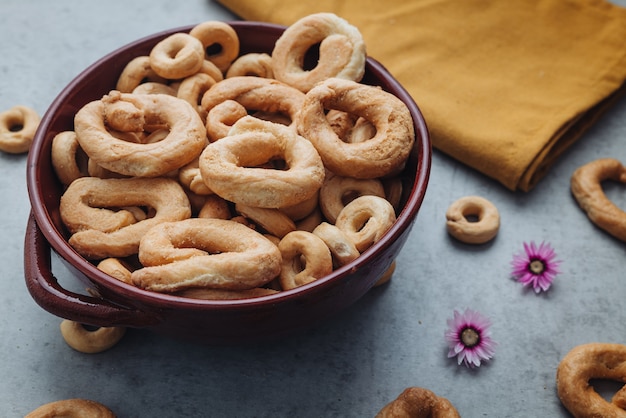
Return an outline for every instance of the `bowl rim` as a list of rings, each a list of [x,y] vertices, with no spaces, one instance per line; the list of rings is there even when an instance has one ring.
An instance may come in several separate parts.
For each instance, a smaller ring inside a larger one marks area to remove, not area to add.
[[[89,280],[98,286],[103,286],[123,299],[128,299],[138,304],[157,305],[161,307],[192,307],[196,309],[231,309],[254,308],[260,305],[292,301],[303,296],[326,290],[343,277],[365,266],[370,258],[374,257],[398,239],[406,228],[411,228],[424,199],[430,174],[432,154],[431,142],[428,129],[422,113],[412,97],[384,66],[369,55],[366,62],[367,70],[377,75],[385,75],[386,82],[395,90],[394,94],[406,104],[412,116],[415,129],[416,139],[413,152],[417,152],[416,175],[413,186],[408,195],[406,203],[398,215],[396,221],[386,233],[384,238],[370,247],[355,260],[334,270],[329,275],[297,288],[268,295],[240,299],[214,300],[195,299],[149,291],[127,284],[112,277],[101,271],[92,263],[85,259],[74,250],[56,227],[44,202],[43,191],[38,186],[38,161],[50,155],[41,155],[47,134],[55,115],[77,86],[93,75],[102,64],[121,54],[146,43],[152,42],[176,32],[189,31],[194,25],[188,25],[165,30],[145,36],[120,47],[106,54],[84,69],[65,86],[51,103],[42,118],[28,155],[26,172],[28,193],[32,211],[38,227],[54,251],[64,260],[84,275]],[[277,34],[285,30],[286,26],[262,22],[242,21],[226,21],[236,29],[252,29],[272,34]]]

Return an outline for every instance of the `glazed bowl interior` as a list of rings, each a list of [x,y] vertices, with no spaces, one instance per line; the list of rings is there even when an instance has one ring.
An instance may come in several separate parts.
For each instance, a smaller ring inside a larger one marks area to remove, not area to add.
[[[389,266],[405,242],[425,195],[430,168],[431,146],[425,122],[415,102],[381,64],[368,57],[366,73],[362,83],[377,85],[397,96],[407,104],[414,121],[416,136],[415,144],[402,177],[403,186],[402,209],[398,214],[396,223],[380,241],[366,251],[355,261],[334,271],[329,275],[305,286],[271,295],[247,299],[227,300],[198,300],[147,291],[128,285],[105,274],[77,253],[67,242],[69,235],[61,220],[59,209],[59,202],[64,189],[55,174],[51,161],[51,146],[54,136],[63,131],[73,130],[73,118],[77,111],[88,102],[99,99],[113,89],[122,70],[132,58],[142,55],[148,55],[152,47],[160,40],[176,32],[188,32],[192,26],[173,29],[147,37],[125,46],[100,59],[80,74],[59,94],[43,117],[28,157],[27,183],[33,216],[38,227],[50,246],[75,273],[77,278],[93,286],[102,297],[123,305],[155,305],[172,309],[236,310],[257,308],[293,298],[305,297],[336,285],[348,276],[362,276],[358,281],[354,281],[350,288],[341,289],[348,304],[357,299],[374,284],[382,271]],[[240,53],[261,52],[271,53],[274,44],[285,27],[268,24],[247,22],[229,22],[235,29],[240,37],[241,49]]]

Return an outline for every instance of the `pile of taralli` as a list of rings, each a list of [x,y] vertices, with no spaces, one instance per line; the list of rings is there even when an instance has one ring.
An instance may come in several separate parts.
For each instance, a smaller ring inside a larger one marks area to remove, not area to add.
[[[188,33],[176,33],[155,44],[149,55],[136,57],[125,66],[113,91],[77,110],[73,131],[61,132],[52,139],[52,164],[65,189],[60,201],[60,216],[70,235],[68,242],[80,255],[97,264],[98,268],[123,282],[151,291],[192,298],[213,299],[249,298],[292,289],[317,280],[358,257],[385,234],[395,221],[402,193],[401,174],[415,141],[414,123],[406,104],[381,88],[360,83],[365,71],[366,49],[359,30],[334,14],[322,13],[309,16],[288,27],[276,42],[272,54],[249,53],[240,56],[238,34],[226,22],[208,21],[197,25]],[[319,62],[312,71],[302,67],[305,52],[320,41]],[[207,47],[218,42],[222,48],[217,55],[207,55]]]

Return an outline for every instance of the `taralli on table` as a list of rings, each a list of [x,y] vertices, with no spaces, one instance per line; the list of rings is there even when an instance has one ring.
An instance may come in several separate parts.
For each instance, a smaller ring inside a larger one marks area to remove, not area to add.
[[[589,343],[574,347],[560,362],[557,369],[556,379],[558,395],[565,408],[577,418],[606,417],[626,417],[626,390],[623,386],[609,402],[596,392],[594,388],[589,382],[593,379],[611,380],[626,383],[626,345],[609,343]]]
[[[607,198],[602,188],[602,181],[611,180],[626,183],[626,168],[617,159],[605,158],[593,161],[578,168],[571,177],[571,191],[579,205],[593,223],[597,226],[621,241],[626,241],[626,213]]]
[[[112,91],[101,99],[89,103],[81,108],[75,116],[75,131],[81,147],[87,155],[101,166],[111,171],[129,176],[148,177],[161,176],[190,162],[201,153],[207,142],[205,127],[196,110],[184,100],[164,94],[133,95]],[[107,124],[111,120],[105,120],[110,107],[120,108],[120,101],[124,108],[133,110],[121,115],[116,112],[116,124],[125,124],[143,132],[145,126],[167,126],[170,132],[164,139],[151,143],[132,143],[114,137],[107,129]]]
[[[460,418],[460,416],[455,408],[450,401],[443,397],[438,396],[433,392],[427,389],[416,387],[411,387],[404,390],[395,400],[388,404],[377,414],[375,418]]]
[[[68,241],[75,250],[88,259],[101,259],[109,257],[124,257],[138,253],[140,239],[151,227],[162,222],[186,219],[191,216],[190,204],[186,194],[176,181],[164,178],[153,178],[103,179],[92,177],[83,177],[73,181],[61,197],[59,209],[62,220],[72,234]],[[132,206],[147,206],[155,211],[154,216],[138,222],[133,212],[121,208]]]
[[[282,238],[278,246],[282,257],[282,267],[280,271],[280,285],[283,290],[289,290],[306,284],[312,282],[325,276],[332,272],[332,256],[329,249],[322,239],[312,233],[304,231],[293,231]],[[303,256],[304,261],[300,260]]]
[[[45,404],[39,407],[25,416],[25,418],[116,418],[116,415],[107,407],[97,402],[85,399],[80,399],[76,398],[56,401]]]
[[[339,214],[335,223],[336,227],[340,229],[354,244],[357,249],[361,253],[380,240],[385,233],[390,229],[396,219],[395,212],[392,206],[386,199],[377,196],[365,195],[357,198],[346,205]]]
[[[500,215],[495,205],[488,200],[479,196],[467,196],[459,199],[451,204],[446,211],[446,225],[448,233],[455,238],[462,242],[470,244],[482,244],[491,240],[497,235],[500,225]]]
[[[0,113],[0,151],[15,154],[25,153],[29,151],[31,145],[36,131],[40,122],[40,117],[36,111],[28,106],[17,105],[7,110]]]
[[[126,327],[99,327],[94,330],[88,330],[84,325],[74,321],[67,320],[63,320],[60,325],[61,334],[68,345],[79,352],[91,354],[99,353],[109,349],[118,343],[124,335],[126,331]]]
[[[223,72],[227,70],[231,64],[239,55],[239,50],[240,46],[238,36],[235,30],[225,22],[217,21],[206,21],[195,26],[188,34],[199,39],[203,47],[205,53],[204,57],[212,63]]]
[[[212,191],[229,201],[254,207],[275,208],[294,205],[310,198],[320,189],[325,175],[324,167],[318,153],[310,142],[297,134],[291,129],[282,125],[264,121],[247,115],[238,121],[231,130],[230,135],[208,145],[200,155],[199,166],[203,180]],[[275,158],[281,158],[286,162],[287,170],[265,169],[256,168]]]
[[[347,177],[362,178],[374,178],[386,176],[402,170],[415,141],[413,122],[407,106],[397,97],[379,88],[337,78],[331,78],[323,81],[306,93],[302,109],[298,114],[298,121],[297,125],[299,133],[314,144],[327,168],[335,174]],[[376,135],[365,142],[351,143],[344,143],[332,128],[326,116],[326,109],[336,109],[363,117],[370,121],[376,128]]]
[[[229,220],[201,218],[191,218],[183,221],[162,223],[152,228],[142,237],[139,249],[139,259],[144,267],[132,272],[133,283],[140,288],[154,291],[171,293],[197,287],[231,290],[244,290],[262,286],[272,280],[279,274],[281,266],[281,255],[277,247],[261,234],[239,223]]]
[[[276,42],[272,54],[273,73],[276,79],[293,86],[304,92],[308,91],[319,82],[332,77],[347,79],[353,81],[360,81],[364,75],[366,58],[366,47],[360,31],[345,20],[332,13],[315,13],[302,18],[289,26],[283,33]],[[319,58],[314,68],[310,70],[304,70],[305,55],[310,48],[319,43]]]
[[[158,75],[167,79],[181,79],[196,74],[201,68],[204,61],[205,51],[202,43],[195,37],[185,33],[175,33],[162,40],[153,47],[149,55],[150,61],[150,66]]]

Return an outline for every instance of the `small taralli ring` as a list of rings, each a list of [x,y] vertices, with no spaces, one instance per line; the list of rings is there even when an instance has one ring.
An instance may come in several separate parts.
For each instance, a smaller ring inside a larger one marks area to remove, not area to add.
[[[118,343],[124,335],[126,331],[126,327],[100,327],[92,331],[88,329],[81,323],[69,320],[63,320],[60,325],[61,334],[68,345],[79,352],[92,354],[101,352],[109,349]]]
[[[576,417],[614,417],[626,415],[626,391],[624,387],[616,393],[610,403],[597,393],[589,382],[592,379],[598,379],[613,380],[625,383],[626,377],[626,345],[606,343],[589,343],[574,347],[561,361],[558,366],[556,378],[558,395],[565,408]]]
[[[297,230],[291,232],[281,239],[278,245],[282,258],[282,266],[279,279],[282,290],[289,290],[310,283],[327,275],[332,272],[332,255],[327,245],[321,238],[314,234],[306,231]],[[304,258],[304,263],[300,260]]]
[[[207,21],[199,24],[192,28],[189,34],[199,40],[202,44],[205,58],[213,63],[218,68],[224,72],[239,55],[240,42],[237,33],[230,25],[225,22],[217,21]],[[212,45],[218,45],[215,53],[212,53]]]
[[[35,133],[39,125],[40,117],[34,109],[26,106],[17,105],[1,113],[0,114],[0,150],[8,153],[17,154],[28,152],[32,143]]]
[[[467,196],[459,199],[450,205],[446,213],[447,225],[447,230],[450,235],[462,242],[470,244],[482,244],[491,240],[497,235],[500,225],[500,215],[495,205],[488,200],[478,196]]]
[[[68,399],[51,402],[43,405],[34,410],[25,416],[25,418],[55,418],[59,417],[74,418],[116,418],[116,415],[107,407],[97,402],[91,400],[75,398],[77,399]]]
[[[626,241],[626,213],[607,198],[602,188],[601,181],[612,180],[626,183],[626,168],[617,159],[605,158],[593,161],[578,168],[571,177],[571,192],[580,206],[594,224],[621,241]]]
[[[185,33],[174,33],[161,41],[154,46],[149,55],[151,68],[160,76],[169,79],[182,79],[198,72],[203,65],[205,53],[203,45],[197,38]]]
[[[427,389],[416,387],[411,387],[406,389],[393,401],[388,404],[377,414],[375,418],[396,418],[400,417],[423,418],[435,417],[440,418],[459,418],[460,416],[454,406],[445,398],[438,396],[433,392]]]

